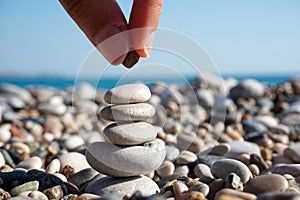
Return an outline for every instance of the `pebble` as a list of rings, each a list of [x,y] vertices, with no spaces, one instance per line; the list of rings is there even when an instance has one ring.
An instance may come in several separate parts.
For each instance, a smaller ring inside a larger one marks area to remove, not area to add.
[[[96,91],[96,89],[90,84],[86,82],[80,82],[79,84],[74,87],[74,89],[73,93],[76,98],[83,99],[88,99],[92,100],[95,99]]]
[[[5,164],[5,158],[1,152],[0,153],[0,168],[4,166]]]
[[[189,172],[189,169],[187,165],[178,165],[180,166],[176,166],[175,169],[174,174],[181,176],[187,176]]]
[[[183,150],[179,156],[176,161],[176,164],[183,165],[195,162],[197,159],[196,153],[195,155],[193,152],[187,150]]]
[[[11,189],[10,193],[12,196],[16,196],[21,193],[27,191],[37,191],[39,187],[39,182],[37,181],[32,181],[25,183],[21,185],[19,185]]]
[[[244,190],[247,192],[255,194],[259,194],[270,191],[278,191],[287,189],[289,185],[287,181],[283,176],[276,174],[271,174],[267,175],[264,175],[255,177],[249,180],[245,185]]]
[[[151,96],[151,93],[149,89],[146,85],[142,84],[128,84],[126,85],[121,85],[113,88],[109,90],[105,93],[104,98],[105,102],[111,104],[122,104],[137,103],[144,102],[149,100]]]
[[[11,134],[10,130],[11,126],[10,124],[4,124],[0,126],[0,142],[4,142],[2,143],[8,142],[11,138]],[[1,119],[1,115],[0,117]]]
[[[128,123],[124,122],[122,123],[114,123],[106,127],[103,132],[104,132],[106,140],[114,144],[119,145],[133,145],[142,144],[146,142],[148,142],[156,138],[157,134],[157,129],[153,126],[152,125],[145,122]]]
[[[173,184],[173,189],[175,196],[176,199],[179,199],[181,195],[182,194],[187,192],[189,188],[182,182],[180,181],[175,181]]]
[[[224,159],[226,157],[221,156],[211,155],[206,155],[204,156],[199,156],[198,159],[198,163],[202,163],[207,165],[207,166],[211,167],[216,161]]]
[[[250,193],[237,191],[232,189],[225,188],[216,193],[215,200],[247,200],[256,200],[256,195]]]
[[[204,155],[212,155],[223,156],[230,151],[231,148],[229,144],[225,143],[221,144],[219,144],[208,149],[204,151],[201,151],[199,155],[203,156]]]
[[[258,145],[254,143],[245,141],[233,141],[228,143],[230,147],[230,151],[226,154],[224,155],[229,158],[233,158],[239,155],[244,154],[250,154],[255,153],[253,154],[261,155],[260,149]],[[241,148],[242,147],[244,148]]]
[[[30,92],[25,89],[13,84],[5,83],[0,85],[0,94],[6,95],[4,94],[6,94],[14,96],[19,98],[26,102],[29,102],[32,98]]]
[[[69,182],[74,184],[75,185],[79,188],[80,188],[86,183],[90,181],[99,174],[98,172],[91,168],[86,168],[88,169],[81,170],[81,171],[74,174],[68,179]]]
[[[204,196],[207,196],[209,192],[210,189],[208,185],[200,182],[199,182],[195,184],[191,186],[190,186],[188,191],[190,192],[193,191],[197,191],[201,192]]]
[[[199,105],[200,105],[206,109],[209,109],[214,105],[215,101],[214,97],[211,91],[209,90],[203,89],[199,89],[196,91],[196,95],[198,100]]]
[[[92,167],[88,164],[88,163],[84,155],[80,153],[74,152],[68,152],[70,153],[66,153],[59,156],[58,159],[59,159],[61,163],[61,167],[60,170],[61,170],[67,165],[68,165],[74,168],[74,173],[76,173],[84,169]]]
[[[211,172],[209,166],[199,163],[201,164],[197,164],[194,168],[194,174],[198,179],[199,177],[199,181],[206,183],[209,183],[214,180],[214,177]]]
[[[289,146],[289,147],[285,149],[283,154],[285,154],[283,155],[295,162],[300,162],[300,145],[298,142],[297,144],[293,144]]]
[[[93,200],[100,199],[100,196],[98,195],[86,193],[84,193],[80,195],[75,199],[78,200]]]
[[[174,166],[173,162],[166,160],[162,163],[162,164],[156,171],[157,174],[161,177],[165,177],[173,174],[175,170],[175,164]]]
[[[35,156],[30,158],[29,158],[21,162],[16,165],[17,168],[32,169],[41,169],[42,165],[43,164],[41,159],[39,157]]]
[[[243,123],[242,123],[244,131],[248,134],[254,132],[263,132],[268,131],[268,129],[265,125],[258,121],[243,121]]]
[[[39,191],[33,191],[29,193],[28,197],[32,198],[33,199],[44,200],[48,200],[48,197],[43,193]]]
[[[231,89],[230,92],[230,96],[234,98],[234,99],[237,98],[241,97],[244,98],[252,98],[256,99],[260,97],[264,94],[265,90],[265,89],[264,85],[257,81],[253,79],[245,79],[236,86]]]
[[[110,143],[98,142],[90,144],[87,148],[86,152],[86,156],[87,160],[93,168],[102,173],[105,174],[118,177],[134,176],[135,175],[146,174],[158,168],[164,160],[166,153],[164,146],[159,142],[155,140],[154,141],[146,143],[142,146],[117,146]]]
[[[71,151],[80,147],[84,145],[84,141],[82,139],[79,135],[73,135],[71,136],[70,136],[64,140],[62,145],[69,151]]]
[[[85,189],[85,192],[98,195],[102,195],[110,193],[116,193],[122,198],[133,195],[136,191],[140,191],[143,196],[149,196],[157,193],[160,191],[159,188],[154,181],[149,178],[145,176],[137,176],[133,177],[129,177],[120,179],[121,178],[105,177],[100,179],[96,181]]]
[[[104,108],[100,111],[100,115],[103,119],[111,121],[143,121],[154,116],[155,112],[155,108],[151,105],[146,103],[138,103],[136,104],[128,104],[116,105],[108,106]]]
[[[195,135],[189,134],[185,134],[184,132],[177,135],[177,147],[182,150],[188,150],[195,153],[199,153],[203,145],[203,143],[202,139],[201,139]]]
[[[52,187],[45,190],[43,192],[48,198],[49,199],[55,200],[59,200],[63,198],[64,194],[64,193],[60,185],[59,185]]]
[[[297,177],[300,176],[300,164],[277,164],[273,165],[265,171],[266,173],[269,172],[276,174],[284,175],[285,174],[289,174],[293,176],[293,177]]]
[[[231,173],[235,173],[236,174],[240,177],[242,182],[245,183],[249,180],[252,175],[250,171],[246,165],[239,161],[231,159],[224,159],[222,160],[216,161],[211,167],[211,171],[214,176],[221,178],[224,180],[226,180],[227,176]]]
[[[48,165],[46,169],[46,172],[50,173],[54,173],[59,172],[61,168],[61,164],[59,159],[53,159]]]
[[[180,150],[178,148],[171,144],[169,144],[165,146],[166,151],[166,155],[165,160],[167,160],[172,161],[172,162],[176,160],[180,154]]]
[[[225,183],[225,187],[228,188],[229,188],[237,190],[239,189],[242,183],[241,184],[241,180],[239,176],[234,173],[230,173],[226,178]]]
[[[266,192],[261,194],[257,196],[257,200],[282,200],[280,199],[289,200],[300,200],[300,195],[299,193],[291,192],[283,192],[273,191],[271,192]]]
[[[264,125],[270,129],[278,126],[278,122],[274,117],[266,115],[258,115],[260,116],[256,116],[254,119],[254,121],[258,122]]]

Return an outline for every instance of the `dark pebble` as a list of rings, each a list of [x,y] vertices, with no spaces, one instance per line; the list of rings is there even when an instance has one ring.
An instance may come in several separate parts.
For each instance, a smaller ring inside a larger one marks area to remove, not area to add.
[[[264,125],[258,122],[254,121],[243,121],[242,123],[244,131],[246,132],[246,134],[253,132],[261,132],[268,131],[267,127]]]
[[[54,175],[50,174],[51,173],[43,172],[35,169],[31,169],[33,170],[30,170],[26,173],[27,177],[27,181],[31,181],[35,180],[39,181],[39,191],[42,191],[49,188],[53,187],[57,185],[60,185],[65,195],[68,194],[68,190],[66,186],[62,180]]]
[[[267,169],[268,167],[268,166],[262,157],[256,154],[251,154],[250,157],[250,163],[253,164],[257,165],[259,169],[261,172]]]
[[[206,155],[204,156],[200,156],[198,159],[198,163],[202,163],[207,165],[211,167],[213,163],[219,160],[221,160],[225,158],[222,156],[210,155]]]

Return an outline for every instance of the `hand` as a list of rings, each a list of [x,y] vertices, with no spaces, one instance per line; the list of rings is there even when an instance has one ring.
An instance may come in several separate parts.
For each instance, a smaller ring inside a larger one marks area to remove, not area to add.
[[[153,40],[153,34],[157,27],[161,12],[163,0],[134,0],[130,16],[129,23],[127,23],[126,19],[118,4],[115,0],[59,0],[60,2],[71,17],[77,24],[89,39],[98,49],[109,62],[114,65],[117,65],[123,62],[126,67],[131,67],[136,63],[133,63],[136,58],[143,57],[149,57]],[[137,31],[124,32],[135,28],[144,28]],[[110,38],[109,42],[102,42],[109,38]],[[122,32],[125,34],[120,34],[114,37],[113,36]]]

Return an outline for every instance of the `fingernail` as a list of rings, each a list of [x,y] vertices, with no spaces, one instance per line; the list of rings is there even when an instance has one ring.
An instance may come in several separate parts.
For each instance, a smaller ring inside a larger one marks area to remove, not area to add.
[[[144,51],[146,55],[146,57],[150,57],[152,47],[154,39],[155,33],[155,31],[152,31],[148,36],[148,37],[144,44]]]

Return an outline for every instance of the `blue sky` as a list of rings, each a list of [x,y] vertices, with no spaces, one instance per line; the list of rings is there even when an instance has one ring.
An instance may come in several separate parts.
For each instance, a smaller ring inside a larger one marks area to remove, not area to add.
[[[267,73],[294,73],[300,71],[300,1],[294,0],[217,0],[193,0],[185,1],[165,0],[159,27],[177,31],[191,38],[204,47],[221,72],[227,74]],[[0,0],[0,73],[35,75],[40,74],[57,74],[69,76],[74,76],[85,59],[93,49],[92,45],[63,9],[57,0],[44,1],[34,0]],[[130,12],[132,0],[118,0],[127,18]],[[143,63],[151,62],[151,59],[143,59]],[[117,66],[115,70],[124,70],[121,66]],[[153,56],[163,56],[156,52]]]

